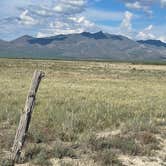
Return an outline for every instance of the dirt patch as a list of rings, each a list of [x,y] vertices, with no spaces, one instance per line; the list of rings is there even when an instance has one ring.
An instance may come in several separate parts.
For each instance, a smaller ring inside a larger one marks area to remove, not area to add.
[[[93,160],[89,160],[88,158],[88,160],[84,159],[77,159],[65,158],[61,160],[57,159],[52,159],[51,161],[53,164],[53,166],[61,166],[67,164],[65,165],[74,166],[97,166],[96,162],[95,164]]]
[[[119,155],[119,160],[121,160],[123,164],[129,166],[134,166],[132,165],[137,166],[166,166],[166,139],[165,137],[163,138],[162,134],[159,134],[155,135],[157,139],[160,143],[160,149],[158,150],[154,150],[153,152],[153,156],[137,156],[123,155]],[[160,128],[161,129],[161,133],[166,133],[166,128],[165,126]]]

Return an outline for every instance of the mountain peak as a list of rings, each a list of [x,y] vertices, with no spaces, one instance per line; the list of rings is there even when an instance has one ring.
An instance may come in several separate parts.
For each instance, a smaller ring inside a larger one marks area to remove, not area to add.
[[[104,35],[103,31],[99,31],[95,33],[94,34],[100,35]]]
[[[17,39],[33,39],[33,37],[28,35],[24,35],[19,38]]]
[[[0,40],[0,44],[5,44],[9,42],[1,39]]]
[[[81,35],[85,37],[96,39],[96,40],[101,39],[107,39],[107,36],[101,31],[94,33],[86,32],[82,32]]]
[[[4,40],[0,39],[0,42],[6,42]]]
[[[33,37],[28,35],[23,35],[25,36],[22,36],[10,42],[14,43],[24,45],[22,44],[29,43],[29,41],[33,39]]]
[[[100,32],[92,33],[88,32],[84,32],[77,34],[60,35],[49,37],[41,38],[37,38],[26,35],[7,43],[0,43],[0,57],[14,57],[18,58],[24,57],[52,59],[56,58],[73,59],[87,59],[85,60],[92,59],[106,59],[120,61],[166,61],[166,43],[161,42],[156,40],[140,41],[140,43],[149,43],[161,46],[162,44],[162,50],[160,47],[154,46],[153,47],[149,44],[145,44],[145,47],[141,47],[143,46],[137,42],[127,38],[128,37],[117,35]]]
[[[151,45],[159,47],[166,47],[166,43],[165,43],[160,40],[149,39],[147,40],[141,40],[137,41],[138,43]]]

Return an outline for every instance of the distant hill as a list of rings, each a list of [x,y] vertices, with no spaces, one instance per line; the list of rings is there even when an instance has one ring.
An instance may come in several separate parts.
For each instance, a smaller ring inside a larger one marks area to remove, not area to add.
[[[158,47],[166,47],[166,43],[163,42],[159,40],[142,40],[138,41],[139,43],[144,44],[152,45]]]
[[[0,40],[0,57],[17,58],[32,58],[55,59],[71,59],[94,60],[103,60],[126,61],[166,61],[166,44],[158,40],[134,41],[124,36],[105,33],[101,32],[93,33],[85,32],[77,34],[59,35],[50,37],[42,38],[37,38],[26,35],[12,41],[8,42]]]

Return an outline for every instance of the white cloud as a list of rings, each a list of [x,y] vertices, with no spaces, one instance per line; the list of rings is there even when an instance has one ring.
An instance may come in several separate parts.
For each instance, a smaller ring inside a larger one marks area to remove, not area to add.
[[[50,36],[60,34],[67,34],[76,33],[80,33],[84,31],[94,31],[98,30],[98,27],[93,23],[86,19],[85,17],[81,16],[71,16],[69,17],[63,18],[63,22],[62,20],[57,20],[53,22],[50,23],[49,27],[42,32],[39,32],[37,35],[37,37]]]
[[[53,8],[54,11],[59,13],[68,14],[73,14],[82,12],[85,8],[86,2],[86,0],[58,0],[54,7]]]
[[[25,10],[25,11],[21,13],[20,17],[20,21],[19,22],[24,25],[35,25],[39,22],[33,18],[32,17],[28,15],[28,10]]]
[[[60,34],[79,33],[85,31],[94,31],[98,28],[97,27],[93,22],[89,20],[84,16],[82,16],[83,14],[81,13],[85,10],[87,2],[86,0],[57,0],[50,10],[53,14],[51,21],[49,18],[46,19],[48,24],[47,25],[46,27],[41,30],[37,33],[37,37],[50,36]],[[44,24],[46,23],[45,21]]]
[[[50,36],[59,34],[78,33],[85,31],[90,31],[90,32],[99,30],[100,29],[110,33],[121,34],[131,38],[138,39],[151,39],[156,37],[156,38],[164,40],[165,39],[163,35],[157,35],[158,32],[154,33],[154,29],[153,25],[150,25],[142,30],[134,29],[132,25],[132,21],[136,16],[132,12],[126,11],[125,13],[119,12],[103,11],[103,10],[87,8],[87,1],[85,0],[57,0],[52,6],[49,11],[52,13],[52,17],[54,17],[54,19],[50,21],[49,19],[44,23],[48,25],[47,26],[38,32],[37,36],[40,37]],[[151,8],[152,4],[156,2],[160,3],[160,1],[154,0],[135,0],[133,1],[129,0],[123,0],[128,8],[132,9],[141,10],[149,14],[152,14]],[[89,20],[100,21],[121,21],[121,24],[116,26],[110,26],[97,23],[96,24]],[[165,0],[161,0],[162,6]],[[43,15],[45,14],[43,11]]]
[[[86,27],[93,27],[94,25],[95,24],[91,22],[84,17],[82,16],[80,17],[69,17],[69,20],[71,20],[76,23],[79,24],[81,24]]]
[[[135,36],[142,38],[152,38],[153,35],[165,41],[166,27],[158,28],[149,26],[144,29],[138,29],[137,24],[132,25],[132,20],[135,19],[141,22],[139,16],[145,16],[145,14],[138,11],[143,11],[151,15],[152,13],[152,6],[156,4],[166,8],[166,0],[121,0],[130,11],[125,12],[125,15],[122,11],[108,10],[104,10],[104,8],[95,8],[94,2],[102,3],[102,0],[41,0],[11,0],[0,1],[2,5],[2,13],[0,23],[0,36],[13,36],[17,37],[24,34],[35,35],[39,37],[44,36],[50,36],[60,34],[74,33],[78,33],[84,31],[89,31],[91,32],[99,30],[103,30],[110,33],[122,34],[135,39]],[[145,19],[142,21],[146,21]],[[134,20],[135,24],[136,20]]]
[[[156,1],[157,3],[157,0],[132,0],[134,1],[128,0],[123,0],[125,4],[126,7],[130,9],[137,10],[141,10],[143,11],[150,16],[153,14],[153,10],[152,12],[151,7]]]
[[[128,2],[124,5],[126,5],[126,7],[133,9],[141,9],[142,7],[140,3],[141,2],[135,1],[137,2]]]
[[[145,31],[148,32],[152,30],[153,29],[153,25],[149,25],[149,26],[145,28]]]
[[[166,0],[121,0],[124,1],[126,7],[130,9],[138,10],[142,10],[148,14],[152,15],[151,14],[153,13],[151,9],[152,7],[152,5],[157,4],[161,4],[162,7],[166,7]]]
[[[161,41],[166,43],[166,36],[161,36],[157,39],[161,40]]]
[[[117,11],[112,12],[114,11],[106,11],[98,9],[90,8],[89,8],[82,14],[84,15],[88,18],[92,20],[99,21],[121,21],[123,18],[123,12]]]
[[[162,7],[166,7],[166,0],[161,0],[161,5]]]
[[[43,17],[50,17],[54,15],[54,12],[49,8],[45,6],[37,6],[31,5],[28,7],[30,12],[35,15],[37,15]]]
[[[127,11],[124,13],[124,17],[120,26],[120,27],[122,34],[127,35],[125,36],[131,37],[132,29],[132,25],[131,20],[132,22],[133,14],[131,12]]]
[[[98,26],[105,32],[112,33],[110,34],[124,35],[130,38],[134,37],[133,36],[134,31],[132,25],[132,20],[134,16],[133,13],[132,13],[128,11],[127,10],[124,14],[123,12],[123,17],[121,22],[120,25],[114,26],[103,25],[99,24]]]
[[[155,35],[155,39],[162,40],[160,41],[166,42],[166,25],[156,25],[152,28],[152,32],[150,33],[153,33]]]
[[[140,40],[153,39],[155,39],[156,38],[154,34],[152,33],[153,25],[150,25],[144,29],[137,34],[136,38]]]

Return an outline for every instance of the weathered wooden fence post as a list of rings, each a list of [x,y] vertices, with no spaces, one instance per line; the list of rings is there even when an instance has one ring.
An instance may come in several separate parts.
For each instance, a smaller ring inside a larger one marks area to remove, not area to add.
[[[41,71],[35,71],[34,74],[32,81],[31,86],[29,90],[25,105],[25,107],[20,119],[19,125],[16,133],[14,143],[12,148],[12,152],[11,159],[13,161],[13,165],[19,159],[21,152],[23,146],[25,141],[29,126],[31,119],[31,117],[35,103],[36,94],[41,80],[44,76],[44,73]]]

